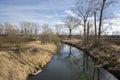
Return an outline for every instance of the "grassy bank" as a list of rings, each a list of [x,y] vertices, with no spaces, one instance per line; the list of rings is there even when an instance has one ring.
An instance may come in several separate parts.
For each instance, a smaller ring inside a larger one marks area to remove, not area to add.
[[[102,46],[98,47],[96,46],[91,42],[89,45],[85,46],[84,45],[82,40],[74,39],[70,39],[72,40],[63,40],[63,43],[67,43],[68,44],[76,47],[82,50],[87,53],[93,58],[95,59],[95,66],[98,67],[103,67],[107,69],[109,71],[114,75],[119,78],[120,78],[120,46],[118,45],[106,42],[102,42],[100,45]]]
[[[20,47],[20,51],[19,53],[15,51],[16,50],[11,50],[12,48],[14,49],[14,45],[12,43],[12,47],[11,45],[10,49],[6,49],[6,47],[0,51],[0,80],[26,80],[29,74],[32,74],[43,67],[50,61],[52,57],[56,52],[57,48],[55,44],[53,43],[44,43],[44,44],[39,41],[31,41],[29,42],[21,43],[19,47]]]

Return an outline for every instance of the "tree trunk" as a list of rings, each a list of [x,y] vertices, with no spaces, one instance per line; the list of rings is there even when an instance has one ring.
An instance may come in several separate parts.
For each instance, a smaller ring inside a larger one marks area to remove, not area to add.
[[[96,20],[96,10],[94,13],[94,21],[95,33],[95,40],[97,35],[97,31]]]
[[[83,36],[84,40],[83,38],[85,45],[86,43],[86,20],[84,20],[84,38]]]
[[[37,27],[35,27],[35,36],[37,36]]]
[[[86,20],[84,20],[84,36],[86,36]]]
[[[88,45],[89,41],[89,23],[88,21],[87,28],[87,39],[86,37],[87,41],[86,41]]]
[[[98,37],[99,43],[101,40],[101,30],[102,22],[103,12],[106,0],[103,0],[102,7],[100,11],[100,17],[99,22],[100,20],[99,25]]]
[[[72,32],[71,34],[72,30],[70,28],[69,32],[69,36],[70,40],[71,38]]]

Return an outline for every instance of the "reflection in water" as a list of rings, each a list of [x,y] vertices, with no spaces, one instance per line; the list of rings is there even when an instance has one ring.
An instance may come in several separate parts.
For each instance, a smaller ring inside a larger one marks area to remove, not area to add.
[[[102,68],[98,68],[94,67],[94,61],[86,54],[85,54],[81,51],[73,47],[66,45],[65,44],[58,54],[54,56],[53,60],[49,63],[43,71],[43,72],[40,73],[35,76],[32,77],[28,80],[117,80],[117,79],[104,69]]]

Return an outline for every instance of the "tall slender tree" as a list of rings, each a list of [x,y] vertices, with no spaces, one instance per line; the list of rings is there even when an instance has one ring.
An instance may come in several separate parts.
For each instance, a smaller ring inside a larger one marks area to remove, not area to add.
[[[87,22],[88,18],[91,14],[92,8],[92,4],[91,0],[79,0],[76,5],[76,9],[75,13],[79,16],[83,23],[84,31],[84,40],[86,43],[85,39],[86,41],[86,35],[87,33],[86,28],[87,30],[86,26],[87,28]]]
[[[98,40],[100,43],[101,37],[102,28],[103,22],[103,15],[105,11],[105,8],[109,7],[109,5],[110,5],[117,1],[118,0],[98,0],[100,6],[99,9],[100,13],[99,16],[99,20],[98,33]]]
[[[63,25],[61,24],[55,24],[56,32],[57,36],[59,36]]]

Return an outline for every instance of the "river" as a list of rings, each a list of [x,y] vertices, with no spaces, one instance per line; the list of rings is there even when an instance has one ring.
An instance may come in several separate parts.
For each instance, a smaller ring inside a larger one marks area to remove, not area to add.
[[[82,51],[77,49],[77,48],[64,44],[60,51],[58,51],[58,52],[53,58],[49,64],[44,68],[42,72],[37,74],[37,75],[30,77],[30,79],[28,80],[119,80],[113,76],[113,75],[103,68],[96,68],[94,65],[94,60],[85,53]]]

